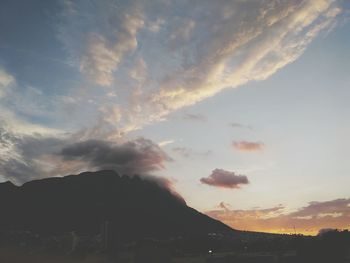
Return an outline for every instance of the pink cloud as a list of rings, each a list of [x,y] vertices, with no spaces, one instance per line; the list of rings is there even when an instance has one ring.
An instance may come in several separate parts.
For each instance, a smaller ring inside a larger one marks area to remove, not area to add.
[[[249,152],[256,151],[262,151],[264,148],[265,147],[263,143],[259,142],[240,141],[233,141],[232,144],[232,146],[236,149],[240,151],[245,151]]]

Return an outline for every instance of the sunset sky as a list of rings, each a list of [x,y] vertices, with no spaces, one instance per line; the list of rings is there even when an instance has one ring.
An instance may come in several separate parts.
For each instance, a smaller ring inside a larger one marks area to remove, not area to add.
[[[168,185],[185,199],[188,205],[226,223],[236,229],[270,232],[316,234],[322,228],[350,228],[350,9],[350,2],[333,0],[205,1],[174,1],[162,0],[140,1],[97,0],[13,1],[1,1],[0,16],[0,182],[9,180],[19,185],[34,179],[78,173],[89,170],[113,169],[123,174],[136,174],[158,176],[166,179]]]

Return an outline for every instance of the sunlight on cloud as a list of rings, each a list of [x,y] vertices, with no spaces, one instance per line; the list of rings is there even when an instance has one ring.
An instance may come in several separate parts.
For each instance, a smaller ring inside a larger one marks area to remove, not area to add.
[[[132,6],[125,10],[120,10],[114,3],[114,1],[104,1],[89,3],[82,1],[72,2],[74,1],[64,1],[64,11],[61,15],[64,22],[61,25],[58,30],[60,39],[67,47],[67,49],[73,59],[76,59],[75,64],[79,64],[79,69],[81,73],[88,77],[88,79],[101,86],[110,86],[114,80],[114,72],[117,70],[125,55],[137,48],[138,41],[136,36],[138,32],[144,25],[143,17],[137,6]],[[83,32],[81,27],[88,27],[88,32]],[[92,11],[95,15],[90,15]]]
[[[83,97],[62,94],[60,99],[65,104],[74,104],[74,108],[90,109],[86,116],[97,110],[100,116],[95,122],[82,127],[64,132],[44,124],[38,124],[27,118],[23,114],[37,117],[48,116],[52,118],[59,117],[57,112],[51,109],[54,100],[48,102],[36,87],[24,86],[25,93],[20,89],[14,76],[0,68],[0,99],[7,102],[0,106],[0,113],[2,129],[2,141],[1,160],[7,164],[3,167],[19,167],[22,174],[33,174],[37,171],[52,170],[52,163],[61,163],[53,153],[56,143],[62,143],[61,147],[71,141],[82,143],[93,139],[111,141],[121,144],[127,142],[125,135],[152,123],[165,120],[169,114],[210,97],[227,88],[234,88],[251,81],[264,80],[299,57],[311,41],[323,30],[332,28],[336,22],[336,17],[341,11],[336,1],[331,0],[282,2],[278,1],[223,2],[219,5],[212,1],[170,2],[158,1],[146,3],[141,1],[117,2],[111,0],[97,1],[73,1],[67,0],[62,2],[63,10],[58,16],[57,37],[67,52],[70,62],[83,77],[75,92]],[[23,150],[28,140],[35,140],[51,147],[46,154],[28,155]],[[66,160],[66,164],[59,164],[57,171],[75,170],[82,165],[76,160]],[[184,156],[197,155],[206,156],[212,152],[198,153],[184,147],[177,147],[173,151]],[[194,120],[206,120],[205,115],[187,114],[184,118]],[[246,144],[239,149],[259,149],[263,146]],[[159,142],[159,146],[164,146],[174,141]],[[208,179],[206,182],[216,183]]]
[[[148,4],[137,1],[115,6],[113,1],[100,1],[95,3],[95,9],[91,10],[84,2],[72,3],[64,13],[59,37],[76,59],[81,73],[99,85],[112,87],[120,97],[110,106],[120,112],[114,120],[115,110],[111,110],[111,116],[106,118],[120,131],[116,134],[123,134],[139,129],[145,125],[166,119],[167,115],[181,108],[192,105],[216,94],[224,89],[238,87],[250,81],[264,80],[288,64],[296,60],[305,50],[308,45],[320,32],[333,26],[336,22],[335,18],[341,11],[335,0],[322,0],[318,1],[282,1],[226,2],[219,5],[211,1],[198,2],[181,2],[176,4],[177,9],[182,10],[181,17],[171,10],[175,3],[154,2]],[[75,40],[72,34],[84,28],[80,26],[83,22],[91,27],[90,31],[78,33]],[[133,65],[125,62],[126,58],[137,62]],[[109,114],[103,109],[102,115]],[[84,20],[78,23],[78,18]],[[134,85],[136,80],[140,85]],[[166,21],[162,17],[169,17]]]
[[[163,140],[165,141],[161,141],[157,144],[161,147],[163,147],[167,145],[171,144],[175,142],[174,140]]]

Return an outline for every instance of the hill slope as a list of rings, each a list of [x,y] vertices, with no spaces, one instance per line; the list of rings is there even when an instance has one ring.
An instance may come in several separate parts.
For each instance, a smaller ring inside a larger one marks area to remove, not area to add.
[[[60,234],[71,231],[75,231],[83,235],[92,235],[100,232],[101,227],[107,220],[109,226],[108,230],[112,238],[120,240],[132,240],[147,237],[165,238],[175,236],[186,236],[206,234],[210,232],[225,232],[233,230],[222,223],[206,216],[187,206],[183,200],[155,182],[135,176],[131,178],[126,176],[120,176],[113,171],[101,171],[97,172],[88,172],[77,175],[72,175],[60,178],[50,178],[28,182],[18,187],[9,182],[0,184],[0,205],[1,209],[0,230],[29,230],[44,235]]]

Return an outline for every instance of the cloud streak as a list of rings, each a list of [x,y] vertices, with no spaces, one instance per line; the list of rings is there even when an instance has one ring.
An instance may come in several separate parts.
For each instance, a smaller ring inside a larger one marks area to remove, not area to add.
[[[259,142],[240,141],[233,141],[232,144],[233,148],[238,150],[239,151],[248,152],[261,151],[263,150],[265,146],[263,143]]]
[[[206,116],[205,116],[201,114],[198,114],[189,113],[185,114],[183,118],[186,120],[199,121],[203,122],[207,121],[207,120]]]
[[[191,148],[187,147],[175,147],[171,150],[175,153],[176,153],[185,158],[200,157],[206,157],[212,154],[212,151],[210,150],[205,151],[201,152],[196,151]]]
[[[233,127],[231,128],[235,128],[244,129],[253,130],[253,127],[252,126],[239,123],[235,122],[231,122],[233,123],[229,123],[229,126]]]
[[[200,182],[208,185],[217,187],[233,189],[234,188],[240,188],[240,185],[245,184],[249,184],[249,181],[247,177],[243,175],[237,175],[233,172],[231,172],[221,169],[216,169],[212,171],[212,172],[208,177],[204,177],[200,179]]]

